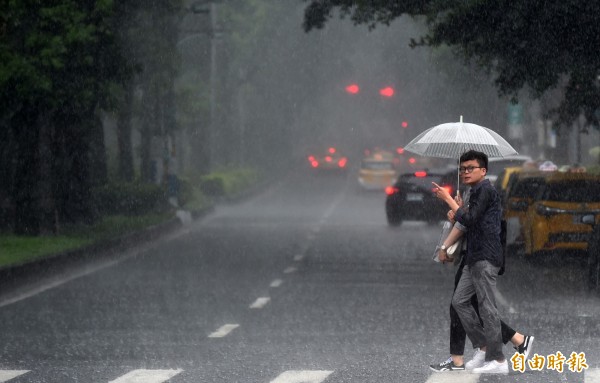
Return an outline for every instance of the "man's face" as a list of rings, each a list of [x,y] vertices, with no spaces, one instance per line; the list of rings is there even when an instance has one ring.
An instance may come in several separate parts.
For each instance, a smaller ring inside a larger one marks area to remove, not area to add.
[[[471,160],[460,163],[460,174],[464,183],[471,186],[476,184],[482,181],[485,177],[487,169],[481,168],[476,160]]]

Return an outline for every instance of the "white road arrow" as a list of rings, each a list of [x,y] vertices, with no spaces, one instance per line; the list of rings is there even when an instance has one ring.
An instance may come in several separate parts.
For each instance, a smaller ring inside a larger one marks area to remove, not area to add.
[[[271,381],[270,383],[320,383],[324,381],[333,371],[286,371],[278,376],[275,380]]]

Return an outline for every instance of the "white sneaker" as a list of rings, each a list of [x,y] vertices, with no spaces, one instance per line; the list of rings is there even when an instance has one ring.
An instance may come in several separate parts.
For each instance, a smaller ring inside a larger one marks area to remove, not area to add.
[[[480,374],[508,374],[509,372],[508,364],[506,360],[502,362],[498,362],[494,360],[486,362],[483,367],[476,368],[472,370],[473,373]]]
[[[486,353],[478,348],[477,348],[474,355],[472,359],[465,364],[466,369],[468,370],[472,370],[476,368],[483,367],[485,363],[485,357]]]

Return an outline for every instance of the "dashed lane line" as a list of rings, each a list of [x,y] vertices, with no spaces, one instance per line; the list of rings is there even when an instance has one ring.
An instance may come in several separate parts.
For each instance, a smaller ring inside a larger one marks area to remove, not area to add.
[[[474,374],[464,371],[466,372],[460,371],[462,372],[442,373],[433,373],[428,379],[425,383],[473,383],[477,382],[480,376],[479,374]]]
[[[269,302],[270,301],[270,297],[258,297],[249,307],[249,308],[254,309],[260,309],[267,305]]]
[[[161,383],[166,381],[184,371],[180,369],[172,370],[153,370],[137,369],[139,370],[134,370],[116,379],[109,382],[110,383]]]
[[[0,370],[0,382],[6,382],[12,379],[25,374],[29,372],[31,370]]]
[[[600,368],[590,368],[585,371],[584,380],[585,383],[600,383]]]
[[[275,279],[270,283],[270,287],[275,288],[280,287],[282,285],[283,281],[280,279]]]
[[[287,274],[293,273],[297,271],[297,268],[295,267],[288,267],[283,271],[286,275]]]
[[[239,324],[226,324],[222,326],[218,329],[218,330],[212,333],[207,337],[211,338],[221,338],[226,336],[239,326]]]
[[[324,381],[333,371],[315,370],[312,371],[308,370],[300,371],[292,370],[290,371],[286,371],[270,382],[271,383],[320,383]]]

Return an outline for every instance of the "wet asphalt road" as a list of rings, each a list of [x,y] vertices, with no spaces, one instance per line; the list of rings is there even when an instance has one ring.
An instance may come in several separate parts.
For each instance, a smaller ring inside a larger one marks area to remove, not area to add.
[[[453,266],[434,264],[430,257],[442,227],[408,221],[398,228],[389,228],[385,220],[383,192],[361,192],[352,173],[348,177],[311,175],[299,171],[245,202],[217,208],[212,214],[166,238],[98,263],[75,266],[56,273],[51,279],[24,283],[18,290],[0,293],[0,382],[231,382],[266,383],[359,382],[599,382],[600,354],[600,298],[585,291],[582,264],[570,260],[548,265],[533,265],[515,256],[507,259],[507,272],[499,281],[502,317],[520,332],[537,336],[533,351],[543,356],[584,352],[589,370],[579,373],[548,370],[512,372],[507,376],[481,376],[463,373],[435,374],[427,367],[448,357],[448,308],[453,285]],[[509,358],[514,351],[507,345],[504,351]]]

